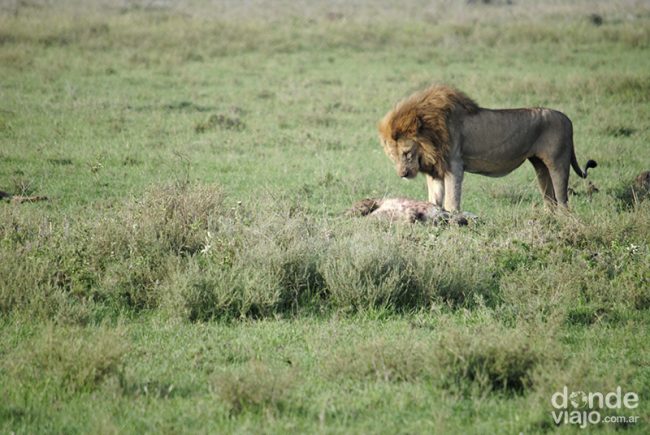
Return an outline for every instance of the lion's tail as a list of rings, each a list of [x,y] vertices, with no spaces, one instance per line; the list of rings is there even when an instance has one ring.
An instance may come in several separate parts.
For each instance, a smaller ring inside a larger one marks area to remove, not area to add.
[[[575,155],[575,152],[573,152],[571,162],[571,164],[574,170],[577,174],[579,176],[582,178],[587,178],[587,173],[588,169],[597,167],[597,162],[591,159],[587,161],[585,166],[584,169],[581,169],[578,163],[577,159]]]

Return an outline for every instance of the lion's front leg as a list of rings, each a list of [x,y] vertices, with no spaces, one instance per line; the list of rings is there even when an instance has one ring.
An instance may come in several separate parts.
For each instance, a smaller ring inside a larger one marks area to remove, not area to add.
[[[428,200],[435,205],[441,207],[443,206],[445,194],[445,188],[443,179],[435,178],[428,174],[425,175],[427,182],[428,196]]]
[[[452,162],[450,164],[450,170],[444,175],[444,208],[448,211],[459,211],[460,209],[462,184],[464,173],[464,169],[462,163]]]

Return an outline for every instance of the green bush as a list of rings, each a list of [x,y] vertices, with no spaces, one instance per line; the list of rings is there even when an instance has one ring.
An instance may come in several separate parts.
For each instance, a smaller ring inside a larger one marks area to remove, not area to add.
[[[571,215],[544,216],[530,228],[490,240],[490,233],[498,228],[485,224],[482,236],[462,228],[434,229],[425,225],[387,225],[364,218],[314,219],[290,198],[261,199],[254,207],[227,207],[221,190],[212,186],[186,185],[149,188],[144,195],[93,215],[54,221],[44,215],[28,214],[14,207],[3,208],[0,224],[0,272],[16,279],[0,281],[0,310],[6,314],[15,312],[70,323],[85,323],[124,312],[164,309],[192,322],[217,318],[264,317],[334,309],[349,312],[376,310],[395,312],[426,310],[441,306],[452,308],[499,307],[513,318],[563,316],[572,297],[601,312],[624,313],[629,308],[647,306],[644,269],[637,267],[649,253],[646,245],[628,241],[640,239],[649,223],[642,210],[628,213],[614,223],[596,219],[593,225],[586,225]],[[609,292],[612,280],[616,281],[620,292]]]
[[[277,411],[283,408],[291,397],[292,389],[297,380],[294,372],[284,368],[273,368],[261,361],[251,361],[241,367],[225,371],[215,375],[212,382],[212,388],[219,399],[227,405],[231,413],[237,414],[245,410],[258,410]]]
[[[477,389],[481,392],[499,392],[520,394],[533,387],[534,371],[542,364],[544,359],[550,359],[553,355],[543,351],[544,340],[537,336],[534,341],[520,331],[496,326],[485,326],[470,328],[450,328],[441,334],[436,351],[438,360],[441,367],[440,378],[444,385],[466,391]]]
[[[333,243],[322,265],[322,270],[330,302],[334,307],[348,311],[361,311],[371,308],[403,309],[416,307],[421,301],[426,303],[427,289],[422,287],[417,274],[415,258],[410,252],[412,247],[390,232],[378,230],[371,225],[365,228],[358,227],[356,232]]]
[[[333,354],[324,359],[324,367],[326,376],[333,380],[340,380],[342,376],[358,381],[401,382],[417,381],[423,379],[433,380],[438,370],[438,366],[432,340],[423,341],[410,336],[392,340],[378,339],[372,339],[360,342],[354,341],[340,351]]]
[[[102,328],[90,331],[75,327],[71,328],[50,326],[43,329],[36,338],[21,346],[2,358],[2,367],[7,374],[20,380],[19,385],[40,386],[39,388],[52,388],[55,394],[70,394],[78,392],[89,392],[95,390],[108,378],[117,378],[119,382],[123,375],[123,362],[129,348],[128,340],[119,330]]]

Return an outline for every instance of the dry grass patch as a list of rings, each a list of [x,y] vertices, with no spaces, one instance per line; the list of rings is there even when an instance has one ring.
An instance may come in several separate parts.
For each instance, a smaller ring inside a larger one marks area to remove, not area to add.
[[[423,378],[431,378],[435,376],[437,368],[434,351],[435,347],[432,341],[421,341],[413,337],[403,337],[399,339],[376,338],[365,342],[356,342],[324,359],[324,371],[327,377],[334,380],[339,380],[344,377],[359,381],[367,380],[374,381],[392,382],[413,381]]]
[[[462,391],[471,391],[476,389],[480,392],[501,392],[511,394],[521,394],[534,387],[533,383],[534,373],[549,355],[543,349],[544,341],[537,337],[527,336],[519,330],[490,325],[486,327],[450,328],[440,335],[437,352],[441,371],[441,382],[450,388],[458,388]]]
[[[341,350],[335,351],[323,358],[323,369],[326,376],[333,380],[350,379],[356,381],[394,382],[419,382],[426,380],[447,389],[466,395],[482,395],[488,393],[523,394],[534,388],[533,380],[536,372],[554,357],[545,349],[546,343],[543,337],[532,337],[518,329],[506,328],[491,321],[474,326],[462,326],[443,322],[431,331],[431,337],[423,337],[419,334],[403,334],[394,339],[376,338],[358,340]]]
[[[118,379],[123,376],[124,359],[129,349],[128,339],[118,330],[99,329],[91,331],[79,328],[66,328],[47,326],[37,338],[28,342],[16,350],[3,356],[1,365],[6,375],[20,380],[19,386],[28,388],[54,386],[57,393],[73,393],[83,391],[88,392],[97,389],[106,379],[114,377]]]
[[[251,361],[241,367],[223,372],[215,376],[212,383],[213,391],[229,408],[231,413],[237,414],[245,410],[257,411],[264,410],[273,412],[281,410],[290,400],[292,388],[297,382],[296,374],[288,369],[280,368],[273,368],[260,361]]]

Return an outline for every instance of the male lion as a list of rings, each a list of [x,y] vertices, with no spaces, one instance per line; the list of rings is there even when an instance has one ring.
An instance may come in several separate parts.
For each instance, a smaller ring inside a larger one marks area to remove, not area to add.
[[[421,172],[426,175],[429,201],[449,211],[460,210],[461,190],[464,171],[497,177],[506,175],[518,167],[527,159],[534,165],[539,185],[546,204],[566,206],[569,171],[570,165],[581,178],[586,178],[588,168],[596,167],[596,162],[589,159],[583,171],[579,166],[574,152],[572,122],[562,113],[548,108],[533,108],[496,110],[481,108],[471,99],[461,92],[446,86],[434,85],[399,102],[379,123],[380,136],[385,152],[394,162],[399,176],[409,179]]]

